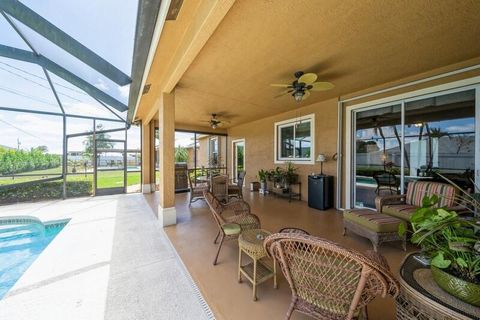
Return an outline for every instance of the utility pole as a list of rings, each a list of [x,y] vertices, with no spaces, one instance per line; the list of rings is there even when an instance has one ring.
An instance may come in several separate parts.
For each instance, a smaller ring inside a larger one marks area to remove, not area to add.
[[[17,140],[17,150],[20,150],[20,147],[21,143],[18,137]]]

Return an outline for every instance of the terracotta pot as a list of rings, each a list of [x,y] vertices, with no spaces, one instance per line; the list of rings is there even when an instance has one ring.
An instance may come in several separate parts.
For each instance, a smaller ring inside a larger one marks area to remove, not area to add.
[[[463,301],[476,306],[480,306],[480,285],[478,284],[472,283],[456,277],[434,266],[431,266],[432,276],[436,283],[444,290],[455,297]]]

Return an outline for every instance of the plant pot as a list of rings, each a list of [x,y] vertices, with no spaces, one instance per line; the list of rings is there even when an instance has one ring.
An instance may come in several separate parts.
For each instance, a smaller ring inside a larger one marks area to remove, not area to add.
[[[267,190],[266,181],[261,181],[260,184],[260,189],[265,190]]]
[[[436,283],[444,290],[453,296],[463,301],[478,307],[480,307],[480,285],[478,284],[472,283],[456,277],[434,266],[431,266],[432,276]]]

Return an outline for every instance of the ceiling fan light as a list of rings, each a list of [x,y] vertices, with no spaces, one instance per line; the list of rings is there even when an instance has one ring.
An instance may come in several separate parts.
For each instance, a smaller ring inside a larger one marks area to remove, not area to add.
[[[303,98],[304,94],[304,92],[300,90],[298,91],[296,91],[293,95],[296,102],[301,102]]]
[[[216,123],[212,123],[211,126],[212,129],[216,129],[217,128],[217,124]]]

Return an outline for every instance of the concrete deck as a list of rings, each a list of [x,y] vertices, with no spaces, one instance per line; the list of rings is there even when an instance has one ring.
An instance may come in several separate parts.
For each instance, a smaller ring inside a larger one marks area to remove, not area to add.
[[[204,301],[144,198],[141,194],[111,196],[20,204],[0,207],[0,216],[19,215],[30,215],[38,217],[43,221],[70,218],[70,222],[66,226],[23,275],[15,285],[0,302],[0,319],[30,320],[77,319],[87,320],[104,319],[120,320],[127,319],[145,320],[154,319],[206,319],[214,318]]]

